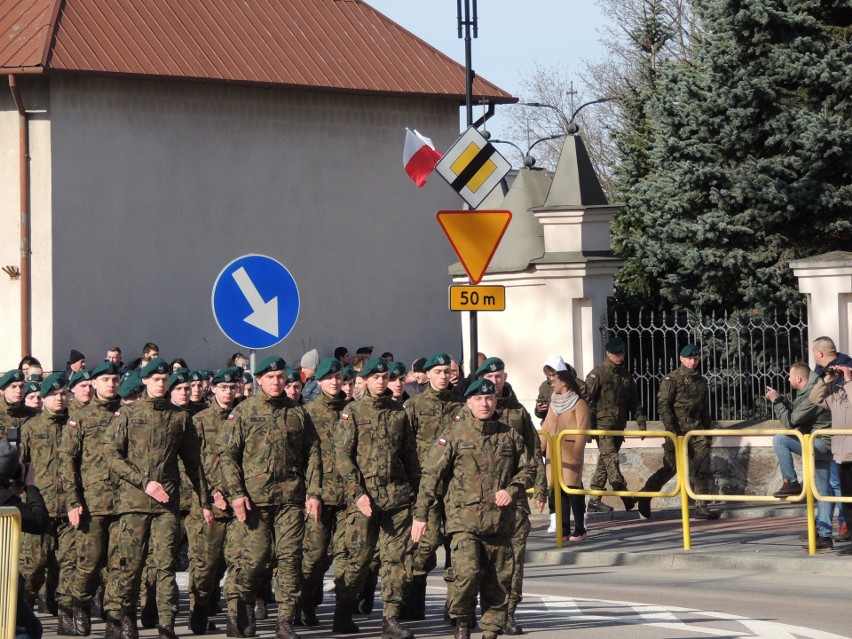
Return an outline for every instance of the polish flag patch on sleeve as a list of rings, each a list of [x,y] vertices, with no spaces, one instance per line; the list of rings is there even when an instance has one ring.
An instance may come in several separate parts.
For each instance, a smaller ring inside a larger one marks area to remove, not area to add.
[[[233,414],[229,414],[227,420],[232,421],[234,417]]]
[[[341,412],[340,417],[343,420],[347,420],[349,419],[349,415]]]
[[[121,412],[120,411],[116,411],[114,414],[114,417],[119,417],[121,416]]]
[[[448,441],[444,438],[440,438],[438,441],[438,444],[442,446],[446,446],[447,442]]]
[[[74,428],[72,427],[76,427],[77,423],[75,421],[71,420],[70,419],[67,423],[68,426]]]

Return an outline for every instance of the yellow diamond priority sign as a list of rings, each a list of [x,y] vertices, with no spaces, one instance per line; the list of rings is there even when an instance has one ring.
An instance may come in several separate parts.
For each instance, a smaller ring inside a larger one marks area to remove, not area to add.
[[[467,203],[474,210],[511,170],[511,165],[480,132],[471,126],[457,140],[438,163],[435,169]]]
[[[504,211],[439,211],[436,217],[473,284],[479,284],[512,218],[511,211]]]

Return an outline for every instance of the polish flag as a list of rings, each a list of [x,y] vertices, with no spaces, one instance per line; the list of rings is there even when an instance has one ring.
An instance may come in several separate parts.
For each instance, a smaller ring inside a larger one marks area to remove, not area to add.
[[[422,187],[426,182],[428,176],[433,171],[435,166],[442,156],[435,148],[430,139],[423,136],[416,131],[406,128],[406,135],[404,148],[403,161],[405,170],[418,187]]]

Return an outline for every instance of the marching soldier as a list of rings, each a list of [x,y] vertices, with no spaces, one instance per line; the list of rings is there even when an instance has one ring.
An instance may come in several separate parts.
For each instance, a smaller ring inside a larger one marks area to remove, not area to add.
[[[415,437],[420,466],[425,463],[432,446],[439,436],[450,427],[462,404],[450,385],[451,369],[451,358],[448,354],[440,352],[429,357],[423,365],[428,384],[423,390],[406,402],[405,409]],[[405,618],[423,619],[425,615],[426,582],[428,574],[437,565],[436,552],[443,542],[442,529],[443,514],[441,504],[437,502],[434,509],[430,510],[427,530],[415,548],[412,560],[411,579],[406,599]]]
[[[234,525],[241,529],[241,552],[229,569],[226,593],[228,604],[228,633],[234,636],[255,636],[254,607],[257,592],[263,585],[273,553],[278,565],[277,578],[278,618],[275,631],[276,639],[299,639],[293,628],[296,606],[301,587],[302,547],[306,513],[318,522],[320,516],[321,466],[319,442],[310,418],[303,408],[295,405],[284,393],[286,381],[286,363],[280,357],[268,357],[261,362],[255,372],[259,388],[258,393],[237,406],[224,425],[219,438],[221,472],[226,493],[239,523]]]
[[[65,391],[66,379],[63,373],[53,373],[42,382],[40,392],[44,407],[42,413],[30,420],[20,436],[20,462],[32,464],[35,472],[35,485],[43,496],[50,518],[50,526],[48,532],[38,537],[24,535],[30,539],[30,552],[23,557],[23,573],[28,601],[32,600],[47,579],[47,593],[55,593],[58,610],[57,635],[77,635],[73,619],[70,582],[74,572],[76,554],[74,546],[74,530],[68,521],[59,452],[63,429],[77,426],[69,418]]]
[[[242,383],[241,372],[234,366],[217,371],[213,376],[211,384],[212,400],[209,407],[196,414],[192,419],[200,442],[202,465],[214,506],[212,510],[215,526],[205,526],[197,506],[193,505],[193,511],[186,523],[190,549],[189,589],[191,600],[189,627],[194,634],[205,634],[208,630],[208,620],[215,603],[211,598],[225,570],[226,534],[232,534],[229,530],[233,515],[227,505],[221,471],[218,443],[219,436],[231,412],[238,385]],[[239,540],[232,538],[227,551],[235,553],[239,547]]]
[[[101,581],[101,573],[107,562],[110,526],[114,520],[114,485],[106,461],[103,440],[110,421],[119,407],[119,366],[108,360],[91,371],[94,395],[90,403],[80,411],[76,422],[69,422],[63,433],[60,457],[68,504],[68,517],[71,525],[77,529],[77,559],[76,570],[71,582],[74,624],[78,634],[88,636],[91,630],[90,608]]]
[[[526,448],[527,459],[535,466],[535,487],[534,498],[541,514],[547,502],[548,484],[542,457],[541,443],[529,413],[519,402],[507,380],[505,364],[500,358],[490,357],[476,370],[476,377],[487,379],[494,383],[497,400],[495,419],[510,426],[521,436]],[[516,635],[523,634],[523,629],[515,622],[515,612],[522,599],[522,589],[526,546],[531,527],[529,519],[530,509],[525,491],[516,501],[515,524],[512,539],[514,562],[508,606],[507,622],[504,631],[506,635]]]
[[[695,344],[687,344],[680,352],[680,367],[662,380],[658,394],[658,412],[666,430],[677,435],[683,435],[691,430],[708,429],[710,424],[707,383],[700,370],[700,350]],[[708,494],[712,488],[713,479],[711,469],[711,438],[702,436],[690,438],[687,452],[695,474],[696,488],[700,493]],[[664,455],[663,466],[648,479],[641,491],[658,492],[676,473],[675,449],[671,441],[666,439],[663,444]],[[711,511],[703,501],[695,501],[694,517],[702,519],[718,519],[718,511]],[[638,498],[638,511],[645,519],[651,516],[651,498]]]
[[[633,377],[624,366],[625,344],[621,339],[613,338],[605,344],[606,357],[602,363],[587,375],[586,384],[593,428],[603,430],[625,430],[628,414],[632,413],[639,430],[646,430],[646,414],[639,400],[637,388]],[[627,491],[627,484],[620,470],[618,457],[624,438],[616,436],[599,436],[598,440],[599,456],[590,486],[591,490],[604,490],[607,479],[614,490]],[[614,508],[602,502],[601,497],[591,497],[588,504],[588,512],[610,512]],[[626,510],[631,510],[636,503],[633,497],[621,497]]]
[[[82,369],[71,374],[68,380],[68,390],[73,396],[68,406],[69,415],[73,419],[77,419],[82,409],[89,404],[93,396],[92,371],[86,369]]]
[[[497,403],[496,390],[492,380],[480,379],[470,384],[465,393],[468,409],[457,415],[454,425],[436,441],[424,466],[411,534],[413,540],[417,543],[428,528],[428,512],[441,497],[437,487],[443,484],[446,488],[443,495],[446,533],[451,536],[450,544],[455,575],[448,588],[448,614],[456,625],[455,638],[469,639],[478,595],[482,611],[480,622],[484,639],[494,639],[505,630],[513,567],[512,537],[515,526],[515,504],[533,484],[536,472],[522,437],[508,425],[493,419]]]
[[[348,505],[345,536],[347,555],[342,573],[337,580],[337,597],[333,630],[342,634],[359,632],[352,619],[355,601],[365,582],[376,543],[380,553],[383,608],[382,639],[412,639],[414,633],[398,624],[406,581],[406,563],[410,550],[410,511],[419,476],[419,465],[413,432],[403,407],[386,394],[388,379],[388,362],[381,358],[372,358],[365,363],[359,374],[364,383],[364,395],[346,406],[334,435],[337,469],[343,479]]]
[[[107,618],[106,639],[137,639],[136,610],[149,544],[152,548],[157,572],[157,599],[160,639],[175,639],[174,620],[177,611],[178,593],[174,576],[176,551],[179,533],[180,478],[177,460],[183,461],[208,526],[213,524],[206,484],[201,468],[199,442],[186,413],[174,409],[167,396],[169,369],[166,360],[156,358],[147,363],[140,373],[146,390],[138,401],[116,412],[105,437],[106,455],[110,470],[119,481],[116,493],[116,509],[120,516],[109,543],[115,546],[115,552],[110,552],[105,604]]]
[[[25,377],[23,372],[17,368],[5,373],[0,379],[0,391],[2,391],[2,399],[0,399],[0,439],[11,439],[18,441],[22,425],[29,419],[36,415],[38,411],[24,404]],[[8,435],[11,429],[12,434]]]

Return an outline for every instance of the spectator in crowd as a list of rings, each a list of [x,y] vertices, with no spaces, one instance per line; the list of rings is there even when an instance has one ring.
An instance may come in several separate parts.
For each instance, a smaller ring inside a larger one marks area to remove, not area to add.
[[[791,388],[797,392],[796,398],[791,402],[779,394],[777,390],[767,387],[765,398],[772,402],[773,413],[783,428],[795,428],[805,435],[831,426],[831,415],[827,409],[813,404],[808,397],[819,378],[805,363],[797,362],[790,367],[789,380]],[[797,477],[793,461],[793,455],[802,456],[802,443],[798,437],[787,435],[774,435],[773,446],[779,462],[783,483],[780,489],[773,494],[776,498],[798,497],[804,490]],[[814,448],[815,474],[818,492],[828,497],[830,489],[831,442],[829,437],[814,437]],[[831,508],[828,502],[820,500],[817,507],[817,550],[827,550],[833,548],[832,535]]]
[[[317,349],[312,349],[303,355],[301,361],[302,373],[304,376],[304,385],[300,392],[304,402],[308,402],[314,399],[321,391],[318,385],[315,374],[320,362],[320,357]]]
[[[22,371],[25,380],[29,379],[31,375],[40,375],[43,373],[43,369],[38,359],[28,355],[27,354],[19,363],[17,368]]]
[[[85,356],[80,352],[72,348],[68,359],[65,373],[66,379],[70,379],[72,374],[81,370],[85,369]]]
[[[536,417],[543,420],[546,417],[550,399],[553,392],[552,385],[552,381],[556,373],[568,369],[562,357],[558,355],[547,357],[544,364],[543,369],[545,380],[540,384],[534,412]]]
[[[122,352],[119,346],[112,346],[107,349],[106,357],[104,361],[115,363],[118,367],[120,376],[123,376],[127,372],[128,368],[122,360]]]
[[[424,368],[426,361],[426,357],[420,357],[412,363],[411,372],[415,381],[406,383],[405,388],[405,392],[411,397],[416,396],[428,387],[428,377]]]
[[[347,347],[340,346],[335,349],[334,353],[334,357],[339,361],[342,367],[349,366],[351,363],[351,358]]]
[[[382,353],[381,357],[387,361],[388,362],[393,362],[394,358],[393,353],[387,351],[383,353]]]
[[[457,386],[461,378],[461,369],[458,362],[455,358],[451,358],[450,385],[453,389]]]
[[[139,362],[139,370],[153,360],[159,358],[159,349],[158,345],[152,342],[148,342],[143,347],[142,352],[142,356]]]
[[[831,411],[831,429],[852,429],[852,399],[850,395],[852,387],[852,365],[833,364],[824,368],[822,379],[818,380],[808,398],[815,404]],[[837,464],[842,496],[852,498],[852,436],[837,436],[832,438],[831,448],[834,460]],[[852,518],[852,503],[844,502],[842,506],[846,522]],[[836,553],[840,555],[852,555],[852,544]]]
[[[249,358],[241,352],[235,352],[229,359],[225,367],[230,367],[234,366],[239,367],[246,370],[249,366]]]
[[[361,346],[356,351],[356,355],[365,355],[367,361],[372,357],[372,353],[374,348],[373,346]]]
[[[181,358],[174,358],[169,364],[169,369],[170,373],[176,372],[182,369],[189,369],[187,362]]]
[[[453,388],[457,396],[464,397],[466,390],[476,379],[476,370],[484,363],[487,358],[485,354],[481,352],[477,352],[476,364],[470,368],[471,371],[469,375],[461,378]],[[460,375],[461,373],[461,366],[460,368]]]
[[[359,399],[365,393],[365,385],[364,378],[358,374],[364,368],[365,364],[370,358],[367,354],[358,352],[352,360],[351,368],[355,371],[356,375],[353,381],[352,394],[352,399]]]

